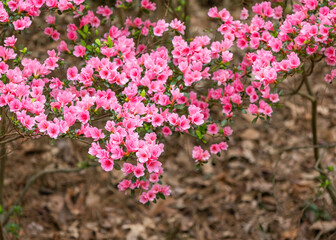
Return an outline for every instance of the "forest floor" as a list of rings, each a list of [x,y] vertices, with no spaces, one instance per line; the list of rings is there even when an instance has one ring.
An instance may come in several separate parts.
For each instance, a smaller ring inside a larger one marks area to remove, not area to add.
[[[282,97],[284,108],[276,109],[270,122],[262,121],[252,124],[252,116],[242,114],[234,124],[234,134],[230,139],[228,152],[213,159],[200,170],[196,170],[191,154],[194,141],[186,136],[178,138],[174,136],[167,140],[163,157],[165,172],[163,181],[171,186],[172,196],[148,207],[139,203],[136,197],[132,197],[118,191],[116,185],[123,176],[118,172],[106,173],[99,167],[93,167],[74,173],[58,173],[46,175],[36,181],[25,196],[21,205],[22,213],[10,220],[20,224],[19,239],[28,240],[112,239],[142,240],[181,239],[214,240],[221,239],[236,240],[245,239],[278,240],[311,239],[336,239],[336,209],[324,189],[319,188],[318,173],[314,168],[315,164],[312,148],[294,149],[300,146],[310,146],[312,137],[310,130],[310,105],[299,96]],[[59,140],[51,145],[45,137],[38,140],[12,143],[9,147],[12,152],[7,163],[5,186],[5,201],[7,206],[13,203],[29,177],[43,169],[60,168],[75,168],[78,162],[88,157],[87,148],[84,144],[69,140]],[[324,83],[322,69],[311,78],[319,98],[318,118],[319,144],[336,143],[336,109],[335,88]],[[322,150],[324,166],[335,166],[336,152],[335,147],[327,150]],[[202,19],[197,16],[191,20],[195,33],[206,26],[202,25]],[[298,83],[293,80],[283,84],[286,93],[295,88]],[[198,6],[194,6],[198,15],[207,14]],[[330,173],[331,180],[335,180],[335,173]]]

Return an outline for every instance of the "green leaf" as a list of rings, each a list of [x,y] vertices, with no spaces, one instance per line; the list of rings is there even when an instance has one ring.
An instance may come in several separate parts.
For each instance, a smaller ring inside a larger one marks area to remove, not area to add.
[[[334,171],[334,166],[328,166],[327,169],[329,171]]]
[[[81,38],[86,39],[87,35],[83,32],[84,31],[78,30],[78,33],[83,37]]]
[[[113,47],[113,43],[110,36],[108,36],[107,41],[109,47]]]
[[[226,119],[222,121],[221,124],[222,127],[226,125],[227,123],[227,119]]]
[[[86,47],[86,43],[82,38],[81,40],[81,45],[84,47]]]
[[[84,25],[83,31],[85,32],[83,33],[88,33],[89,27],[88,29],[88,25]]]
[[[135,183],[137,181],[137,177],[135,176],[133,176],[131,180],[132,183]]]
[[[176,105],[175,108],[178,109],[184,109],[185,107],[185,105],[184,105],[178,104],[180,105]]]
[[[24,54],[27,52],[27,47],[26,47],[23,49],[19,51]]]
[[[14,205],[13,208],[14,213],[18,215],[21,215],[22,211],[22,210],[21,206],[17,205]]]
[[[257,116],[256,118],[255,118],[252,120],[252,124],[255,124],[257,122],[258,118]]]
[[[121,168],[119,164],[115,162],[114,163],[114,169],[119,170],[121,170]]]
[[[147,92],[143,89],[141,93],[139,94],[143,97],[145,97],[146,93]]]
[[[101,43],[99,39],[96,39],[95,42],[98,46],[101,46]]]
[[[7,232],[11,233],[12,234],[17,238],[19,237],[19,233],[20,229],[21,229],[19,224],[17,223],[10,223],[5,227],[7,228]]]
[[[200,140],[201,139],[203,138],[203,135],[200,130],[196,130],[196,134]]]
[[[158,192],[160,193],[157,193],[157,197],[158,195],[161,199],[165,199],[165,197],[163,193],[162,192]]]

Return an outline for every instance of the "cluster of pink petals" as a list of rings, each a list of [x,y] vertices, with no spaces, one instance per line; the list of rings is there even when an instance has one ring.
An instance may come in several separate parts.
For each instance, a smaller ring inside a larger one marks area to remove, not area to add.
[[[0,22],[8,22],[9,20],[9,16],[5,8],[4,7],[2,2],[0,2]]]
[[[155,11],[156,9],[156,4],[148,0],[141,0],[141,7],[150,11]]]

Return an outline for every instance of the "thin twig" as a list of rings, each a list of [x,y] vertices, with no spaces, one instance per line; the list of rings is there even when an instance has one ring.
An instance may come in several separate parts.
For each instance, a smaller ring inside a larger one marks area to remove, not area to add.
[[[16,140],[23,137],[22,135],[18,136],[5,140],[1,141],[0,140],[0,144],[4,144],[15,141]]]
[[[312,96],[308,94],[300,92],[297,93],[297,94],[307,99],[312,102],[316,101],[316,99]]]
[[[289,92],[289,96],[290,94],[291,96],[296,94],[299,93],[299,92],[302,87],[304,83],[304,78],[302,78],[300,83],[298,87],[293,91],[290,93]]]
[[[317,160],[314,166],[315,170],[319,172],[321,174],[326,174],[324,170],[319,168],[319,167],[321,164],[321,162],[325,154],[326,150],[325,148],[324,150],[320,156],[318,160],[318,162]]]
[[[84,143],[91,146],[93,144],[91,143],[81,139],[76,138],[74,139],[80,142]]]

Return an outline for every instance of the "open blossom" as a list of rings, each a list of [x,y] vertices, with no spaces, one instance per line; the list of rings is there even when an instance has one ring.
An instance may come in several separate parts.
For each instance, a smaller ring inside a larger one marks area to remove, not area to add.
[[[193,149],[192,154],[193,160],[194,158],[196,162],[203,161],[207,161],[210,157],[210,155],[208,151],[207,150],[205,151],[199,146],[195,146]]]
[[[169,24],[164,21],[166,20],[161,19],[160,21],[159,19],[156,25],[153,30],[153,34],[156,36],[162,36],[164,32],[168,30],[168,28]]]
[[[147,162],[150,157],[150,152],[148,148],[142,148],[141,150],[140,148],[136,154],[137,158],[138,156],[138,161],[141,163]]]
[[[208,12],[208,16],[212,18],[216,18],[219,17],[218,11],[217,7],[212,7],[214,8],[210,8]]]
[[[55,24],[56,18],[54,16],[50,15],[49,14],[46,18],[46,22],[49,24],[54,25]]]
[[[184,31],[186,27],[185,26],[182,22],[175,18],[176,19],[172,20],[169,26],[173,29],[174,29],[182,34],[184,34]]]
[[[213,144],[210,146],[210,150],[211,154],[216,154],[220,152],[221,150],[220,146],[218,145],[220,144]]]
[[[14,46],[17,40],[17,39],[14,35],[10,37],[7,37],[4,42],[6,44],[4,45],[10,47],[14,47]]]
[[[56,139],[58,137],[59,133],[59,129],[57,125],[57,124],[54,123],[50,123],[47,129],[47,134],[52,138]]]
[[[138,178],[142,176],[144,176],[145,172],[144,174],[145,168],[140,164],[139,164],[133,168],[134,177],[135,176]]]
[[[103,170],[108,171],[112,171],[114,166],[114,163],[112,159],[108,158],[102,158],[100,161],[101,165],[103,169]]]
[[[234,131],[230,128],[232,127],[227,126],[223,128],[223,134],[226,136],[231,136],[233,132]]]
[[[0,7],[0,22],[8,22],[9,20],[9,16],[6,10],[5,9]]]
[[[21,17],[21,18],[13,22],[14,28],[16,30],[23,30],[27,28],[31,25],[32,22],[30,18],[28,17]]]
[[[65,41],[61,41],[58,47],[56,48],[61,52],[69,52],[69,50]]]
[[[74,56],[79,57],[84,57],[85,53],[85,47],[81,46],[75,46],[74,49],[74,53],[73,51]]]
[[[156,4],[148,0],[142,0],[141,3],[141,7],[148,10],[153,11],[156,9]]]
[[[288,56],[289,64],[290,68],[294,69],[300,66],[300,60],[298,56],[293,52]]]
[[[112,14],[113,14],[113,12],[107,5],[105,6],[98,6],[97,10],[97,14],[101,14],[103,16],[107,18]]]
[[[213,123],[212,125],[211,123],[208,127],[208,133],[213,134],[217,134],[218,132],[218,128],[216,124],[217,123]]]
[[[69,80],[73,80],[73,81],[77,80],[78,76],[78,70],[76,66],[73,67],[69,68],[68,67],[67,73],[67,77]]]
[[[240,19],[245,20],[248,18],[249,14],[248,15],[248,10],[246,8],[242,8],[244,9],[241,11]]]
[[[172,132],[170,128],[166,126],[162,128],[162,132],[164,135],[166,137],[172,134]]]

